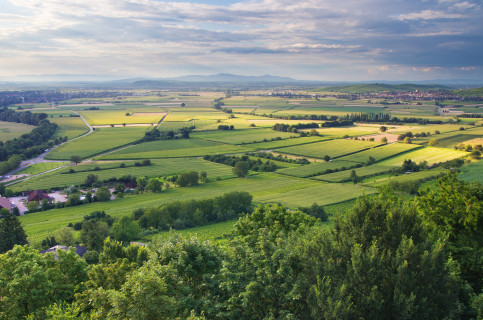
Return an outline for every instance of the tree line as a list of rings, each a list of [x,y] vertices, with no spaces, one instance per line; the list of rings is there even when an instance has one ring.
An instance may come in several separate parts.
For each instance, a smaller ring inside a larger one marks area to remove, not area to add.
[[[214,155],[205,155],[202,159],[209,161],[224,164],[235,168],[236,163],[242,161],[247,163],[248,170],[264,172],[272,172],[276,171],[278,167],[275,163],[271,162],[268,160],[264,162],[260,159],[254,160],[250,159],[248,155],[238,156]]]
[[[453,175],[445,175],[433,187],[421,191],[421,196],[405,199],[385,188],[378,195],[361,197],[350,211],[333,216],[333,228],[322,225],[315,218],[297,210],[289,210],[280,205],[260,206],[240,218],[222,246],[190,236],[171,235],[168,239],[156,239],[149,246],[127,245],[107,238],[96,262],[80,258],[72,252],[58,251],[56,260],[51,254],[44,255],[26,246],[17,246],[0,257],[0,317],[7,319],[106,319],[241,319],[480,319],[483,311],[482,279],[483,229],[482,218],[483,188],[481,184],[461,182]]]
[[[14,122],[37,126],[39,125],[41,121],[47,119],[48,115],[45,113],[33,113],[29,111],[17,112],[11,109],[5,107],[0,110],[0,121]]]

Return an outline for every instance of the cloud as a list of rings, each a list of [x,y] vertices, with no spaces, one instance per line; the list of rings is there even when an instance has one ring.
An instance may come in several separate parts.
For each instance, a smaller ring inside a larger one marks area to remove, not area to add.
[[[404,20],[425,20],[446,19],[456,19],[465,17],[461,14],[449,13],[441,11],[426,10],[422,10],[424,11],[406,14],[402,14],[397,16],[396,19],[403,21]]]
[[[247,0],[218,5],[200,3],[147,0],[11,0],[8,10],[0,14],[0,69],[6,74],[44,72],[51,69],[53,73],[80,73],[87,68],[107,73],[113,70],[123,70],[135,76],[141,75],[166,76],[184,74],[190,70],[205,71],[254,70],[266,73],[273,68],[282,66],[291,72],[296,72],[297,66],[307,75],[319,76],[322,69],[325,77],[338,76],[337,67],[349,77],[371,70],[388,74],[392,71],[425,73],[421,68],[436,65],[450,72],[469,65],[480,67],[483,63],[476,53],[483,51],[481,8],[475,1],[440,0],[436,2],[413,0],[401,2],[388,2],[384,0],[347,0],[342,2],[333,0]],[[390,70],[383,70],[380,66],[389,66]]]

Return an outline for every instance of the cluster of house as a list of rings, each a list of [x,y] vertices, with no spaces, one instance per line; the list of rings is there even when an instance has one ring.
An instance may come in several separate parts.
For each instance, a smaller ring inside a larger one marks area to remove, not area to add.
[[[17,207],[19,209],[19,213],[22,214],[27,210],[25,205],[33,201],[38,202],[36,203],[41,204],[44,199],[51,203],[55,200],[42,190],[35,190],[28,193],[26,197],[19,197],[7,198],[0,196],[0,209],[4,208],[12,212],[13,209]]]

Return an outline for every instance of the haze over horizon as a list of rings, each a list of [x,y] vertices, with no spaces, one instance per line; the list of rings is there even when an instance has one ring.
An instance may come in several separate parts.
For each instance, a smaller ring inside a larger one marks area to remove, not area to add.
[[[294,2],[285,0],[243,1],[198,0],[191,1],[119,0],[73,0],[68,2],[56,0],[0,0],[0,79],[16,80],[21,75],[84,75],[95,80],[96,76],[115,79],[135,77],[165,78],[197,74],[205,75],[226,73],[258,76],[268,74],[301,80],[340,81],[459,79],[483,80],[481,54],[483,47],[483,24],[481,2],[474,0],[417,0],[390,2],[379,0],[356,1],[310,0]]]

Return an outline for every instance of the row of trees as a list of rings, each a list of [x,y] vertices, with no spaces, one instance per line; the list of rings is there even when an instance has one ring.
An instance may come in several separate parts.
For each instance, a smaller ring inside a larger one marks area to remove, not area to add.
[[[231,166],[231,167],[235,167],[237,162],[243,161],[247,163],[248,170],[264,172],[273,172],[277,170],[277,165],[274,163],[268,160],[264,162],[260,159],[254,160],[250,159],[247,155],[239,156],[214,155],[213,155],[205,155],[202,159],[206,160]]]
[[[52,147],[55,143],[53,141],[49,142],[49,141],[56,131],[57,127],[56,123],[51,123],[47,120],[42,120],[37,128],[34,129],[29,133],[24,134],[19,138],[7,141],[4,143],[0,141],[0,162],[8,160],[11,156],[16,154],[21,156],[24,159],[32,158],[39,155],[45,151],[45,149]]]
[[[230,219],[237,218],[241,213],[251,212],[251,206],[252,196],[246,192],[240,192],[234,191],[211,199],[201,200],[179,201],[170,203],[162,206],[145,209],[138,209],[133,214],[133,218],[139,221],[140,226],[145,229],[152,228],[159,230],[169,230],[170,227],[178,230],[217,222],[226,221]]]
[[[298,132],[298,130],[302,129],[306,129],[319,128],[319,124],[317,123],[301,123],[292,125],[281,123],[276,123],[276,124],[272,126],[272,129],[276,131],[287,132],[294,132],[294,133]]]
[[[5,121],[9,122],[22,123],[30,125],[38,126],[42,120],[48,119],[48,115],[45,113],[33,113],[29,111],[17,112],[11,109],[5,107],[0,110],[0,121]]]
[[[377,196],[363,196],[349,212],[334,217],[332,229],[319,225],[316,219],[298,210],[292,211],[280,206],[261,206],[239,219],[226,243],[220,246],[191,237],[172,236],[168,239],[155,240],[149,248],[133,245],[125,247],[121,243],[107,239],[99,256],[99,263],[89,268],[84,260],[69,252],[59,252],[57,261],[50,255],[42,255],[27,247],[17,247],[0,258],[0,318],[19,319],[30,315],[31,319],[240,319],[473,319],[483,315],[482,273],[483,239],[482,209],[483,195],[481,184],[467,184],[450,175],[442,178],[436,186],[423,192],[421,196],[406,200],[386,189]]]

